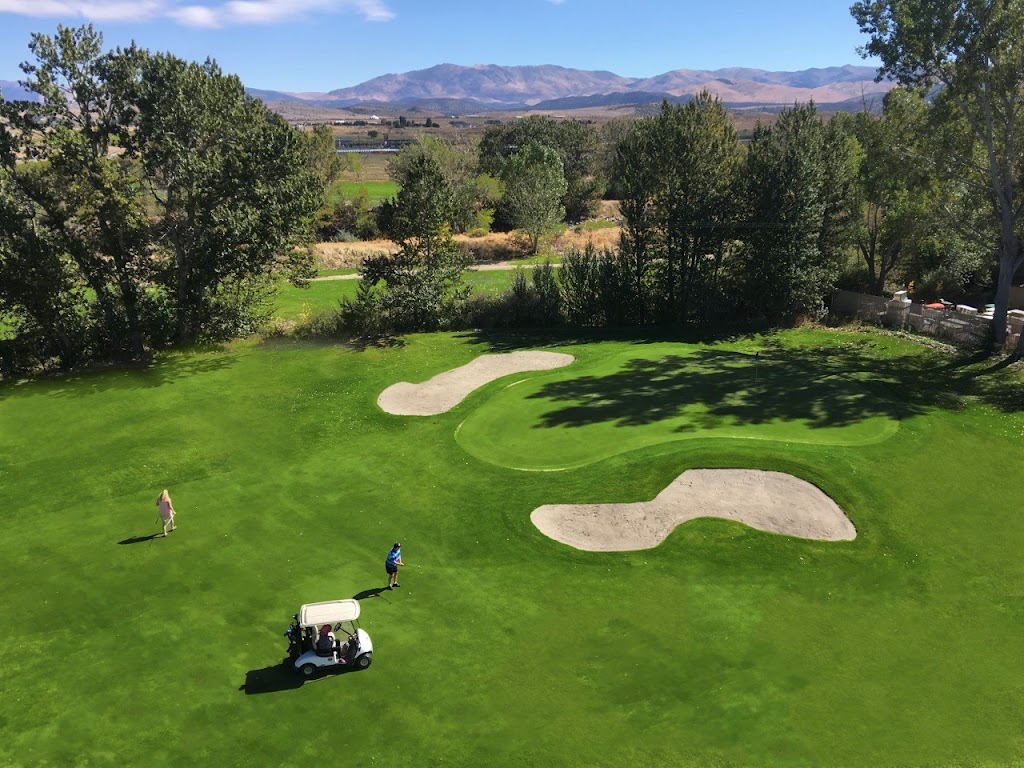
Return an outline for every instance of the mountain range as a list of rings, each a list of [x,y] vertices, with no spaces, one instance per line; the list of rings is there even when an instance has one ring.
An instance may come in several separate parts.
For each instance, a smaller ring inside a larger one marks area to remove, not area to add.
[[[666,99],[681,102],[706,89],[732,107],[779,107],[812,100],[825,109],[859,109],[865,101],[876,103],[894,85],[889,81],[875,82],[875,68],[851,65],[786,72],[746,68],[729,68],[714,70],[676,70],[646,78],[627,78],[608,71],[587,71],[551,65],[517,66],[441,64],[427,69],[376,77],[355,86],[324,92],[287,92],[247,88],[249,94],[266,102],[285,102],[335,108],[364,107],[381,110],[389,107],[452,114],[468,114],[478,111],[527,110],[565,110],[650,104]],[[15,82],[0,80],[0,91],[7,100],[36,98]]]
[[[561,109],[647,103],[665,98],[682,101],[706,89],[732,106],[781,106],[813,100],[821,106],[842,105],[854,108],[865,99],[878,98],[894,86],[889,82],[875,82],[875,68],[851,65],[783,72],[746,68],[730,68],[714,70],[676,70],[646,78],[627,78],[608,71],[587,71],[551,65],[517,66],[441,64],[427,69],[379,76],[360,84],[323,93],[309,92],[289,92],[249,89],[250,94],[265,101],[301,102],[339,108],[356,106],[381,107],[388,105],[434,109],[445,105],[443,111]]]
[[[4,99],[9,101],[26,100],[34,101],[39,98],[37,95],[23,88],[15,81],[0,80],[0,94]]]

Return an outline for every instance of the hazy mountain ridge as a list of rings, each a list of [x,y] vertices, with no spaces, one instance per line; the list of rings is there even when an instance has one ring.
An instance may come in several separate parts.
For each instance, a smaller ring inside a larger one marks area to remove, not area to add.
[[[706,89],[728,103],[779,105],[813,100],[822,104],[845,102],[886,93],[893,85],[888,82],[875,82],[876,70],[872,67],[848,65],[787,72],[735,67],[716,70],[675,70],[647,78],[628,78],[606,71],[577,70],[553,65],[519,66],[441,64],[427,69],[379,76],[361,84],[324,93],[290,93],[250,89],[251,94],[268,101],[302,101],[328,106],[349,106],[357,104],[417,104],[450,100],[489,109],[521,109],[566,99],[583,99],[590,105],[635,103],[628,93],[686,98]]]
[[[17,101],[21,100],[38,101],[39,99],[38,95],[23,88],[15,81],[0,80],[0,93],[5,101]]]

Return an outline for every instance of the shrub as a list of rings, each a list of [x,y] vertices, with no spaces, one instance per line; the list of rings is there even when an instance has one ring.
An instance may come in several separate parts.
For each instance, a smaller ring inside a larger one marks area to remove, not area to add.
[[[583,252],[573,248],[563,259],[559,279],[565,317],[570,324],[579,326],[598,325],[602,322],[599,269],[596,252],[592,244],[588,244]]]

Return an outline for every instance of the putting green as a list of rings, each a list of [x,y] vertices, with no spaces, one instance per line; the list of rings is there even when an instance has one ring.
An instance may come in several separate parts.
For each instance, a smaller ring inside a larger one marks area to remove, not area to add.
[[[843,371],[804,348],[775,345],[757,361],[751,348],[728,345],[704,346],[660,343],[627,349],[616,354],[585,359],[570,368],[510,383],[467,417],[456,432],[458,443],[471,455],[494,464],[516,469],[549,470],[577,467],[645,446],[689,438],[727,438],[835,445],[862,445],[885,440],[899,428],[898,414],[886,396],[884,378],[875,371]]]

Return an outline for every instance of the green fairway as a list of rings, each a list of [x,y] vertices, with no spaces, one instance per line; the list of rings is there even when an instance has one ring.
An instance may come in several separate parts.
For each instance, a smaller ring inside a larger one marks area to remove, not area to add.
[[[361,190],[365,190],[371,207],[375,207],[384,200],[397,195],[398,185],[390,181],[354,181],[342,180],[335,183],[328,191],[327,202],[333,204],[342,199],[355,199]]]
[[[352,765],[850,768],[1020,765],[1024,757],[1024,653],[1024,562],[1024,382],[1019,371],[991,370],[889,336],[801,330],[699,343],[592,334],[530,335],[431,334],[357,352],[341,343],[284,339],[165,354],[152,365],[0,385],[0,545],[4,590],[0,619],[0,766],[300,766],[329,757]],[[684,470],[697,467],[747,467],[788,472],[817,484],[840,504],[859,531],[853,542],[825,543],[778,536],[717,519],[687,522],[653,550],[611,554],[579,552],[543,537],[528,519],[539,504],[650,500]],[[358,596],[375,649],[371,669],[305,682],[282,669],[285,627],[301,603]],[[449,412],[433,417],[392,417],[375,406],[379,392],[397,381],[420,382],[486,354],[523,348],[568,352],[578,360],[564,370],[511,376],[480,388]],[[373,597],[385,583],[383,559],[395,539],[403,542],[402,588]],[[173,497],[179,530],[157,540],[156,497],[166,487]],[[537,465],[580,464],[560,472],[521,472],[502,465],[525,456]],[[355,280],[313,283],[316,290],[354,290]],[[755,350],[762,355],[756,386],[748,362]]]
[[[458,442],[473,456],[514,468],[555,469],[575,466],[660,442],[691,438],[719,437],[833,444],[858,444],[878,441],[893,435],[906,408],[888,399],[889,378],[880,370],[841,371],[827,356],[772,341],[764,344],[748,343],[680,349],[679,344],[650,344],[509,385],[468,416],[458,431]],[[755,350],[764,355],[755,372]]]
[[[283,320],[298,320],[324,311],[337,309],[342,298],[354,298],[358,287],[358,280],[334,280],[312,281],[305,287],[299,288],[287,283],[282,283],[273,303],[273,316]]]
[[[297,288],[285,282],[281,285],[273,303],[273,316],[283,320],[296,320],[336,308],[343,297],[354,298],[358,285],[358,280],[324,280],[310,282],[307,287]],[[514,270],[497,270],[483,272],[467,271],[464,276],[465,283],[476,293],[482,295],[496,295],[508,289],[512,282]],[[335,270],[334,274],[353,274],[356,270]]]

